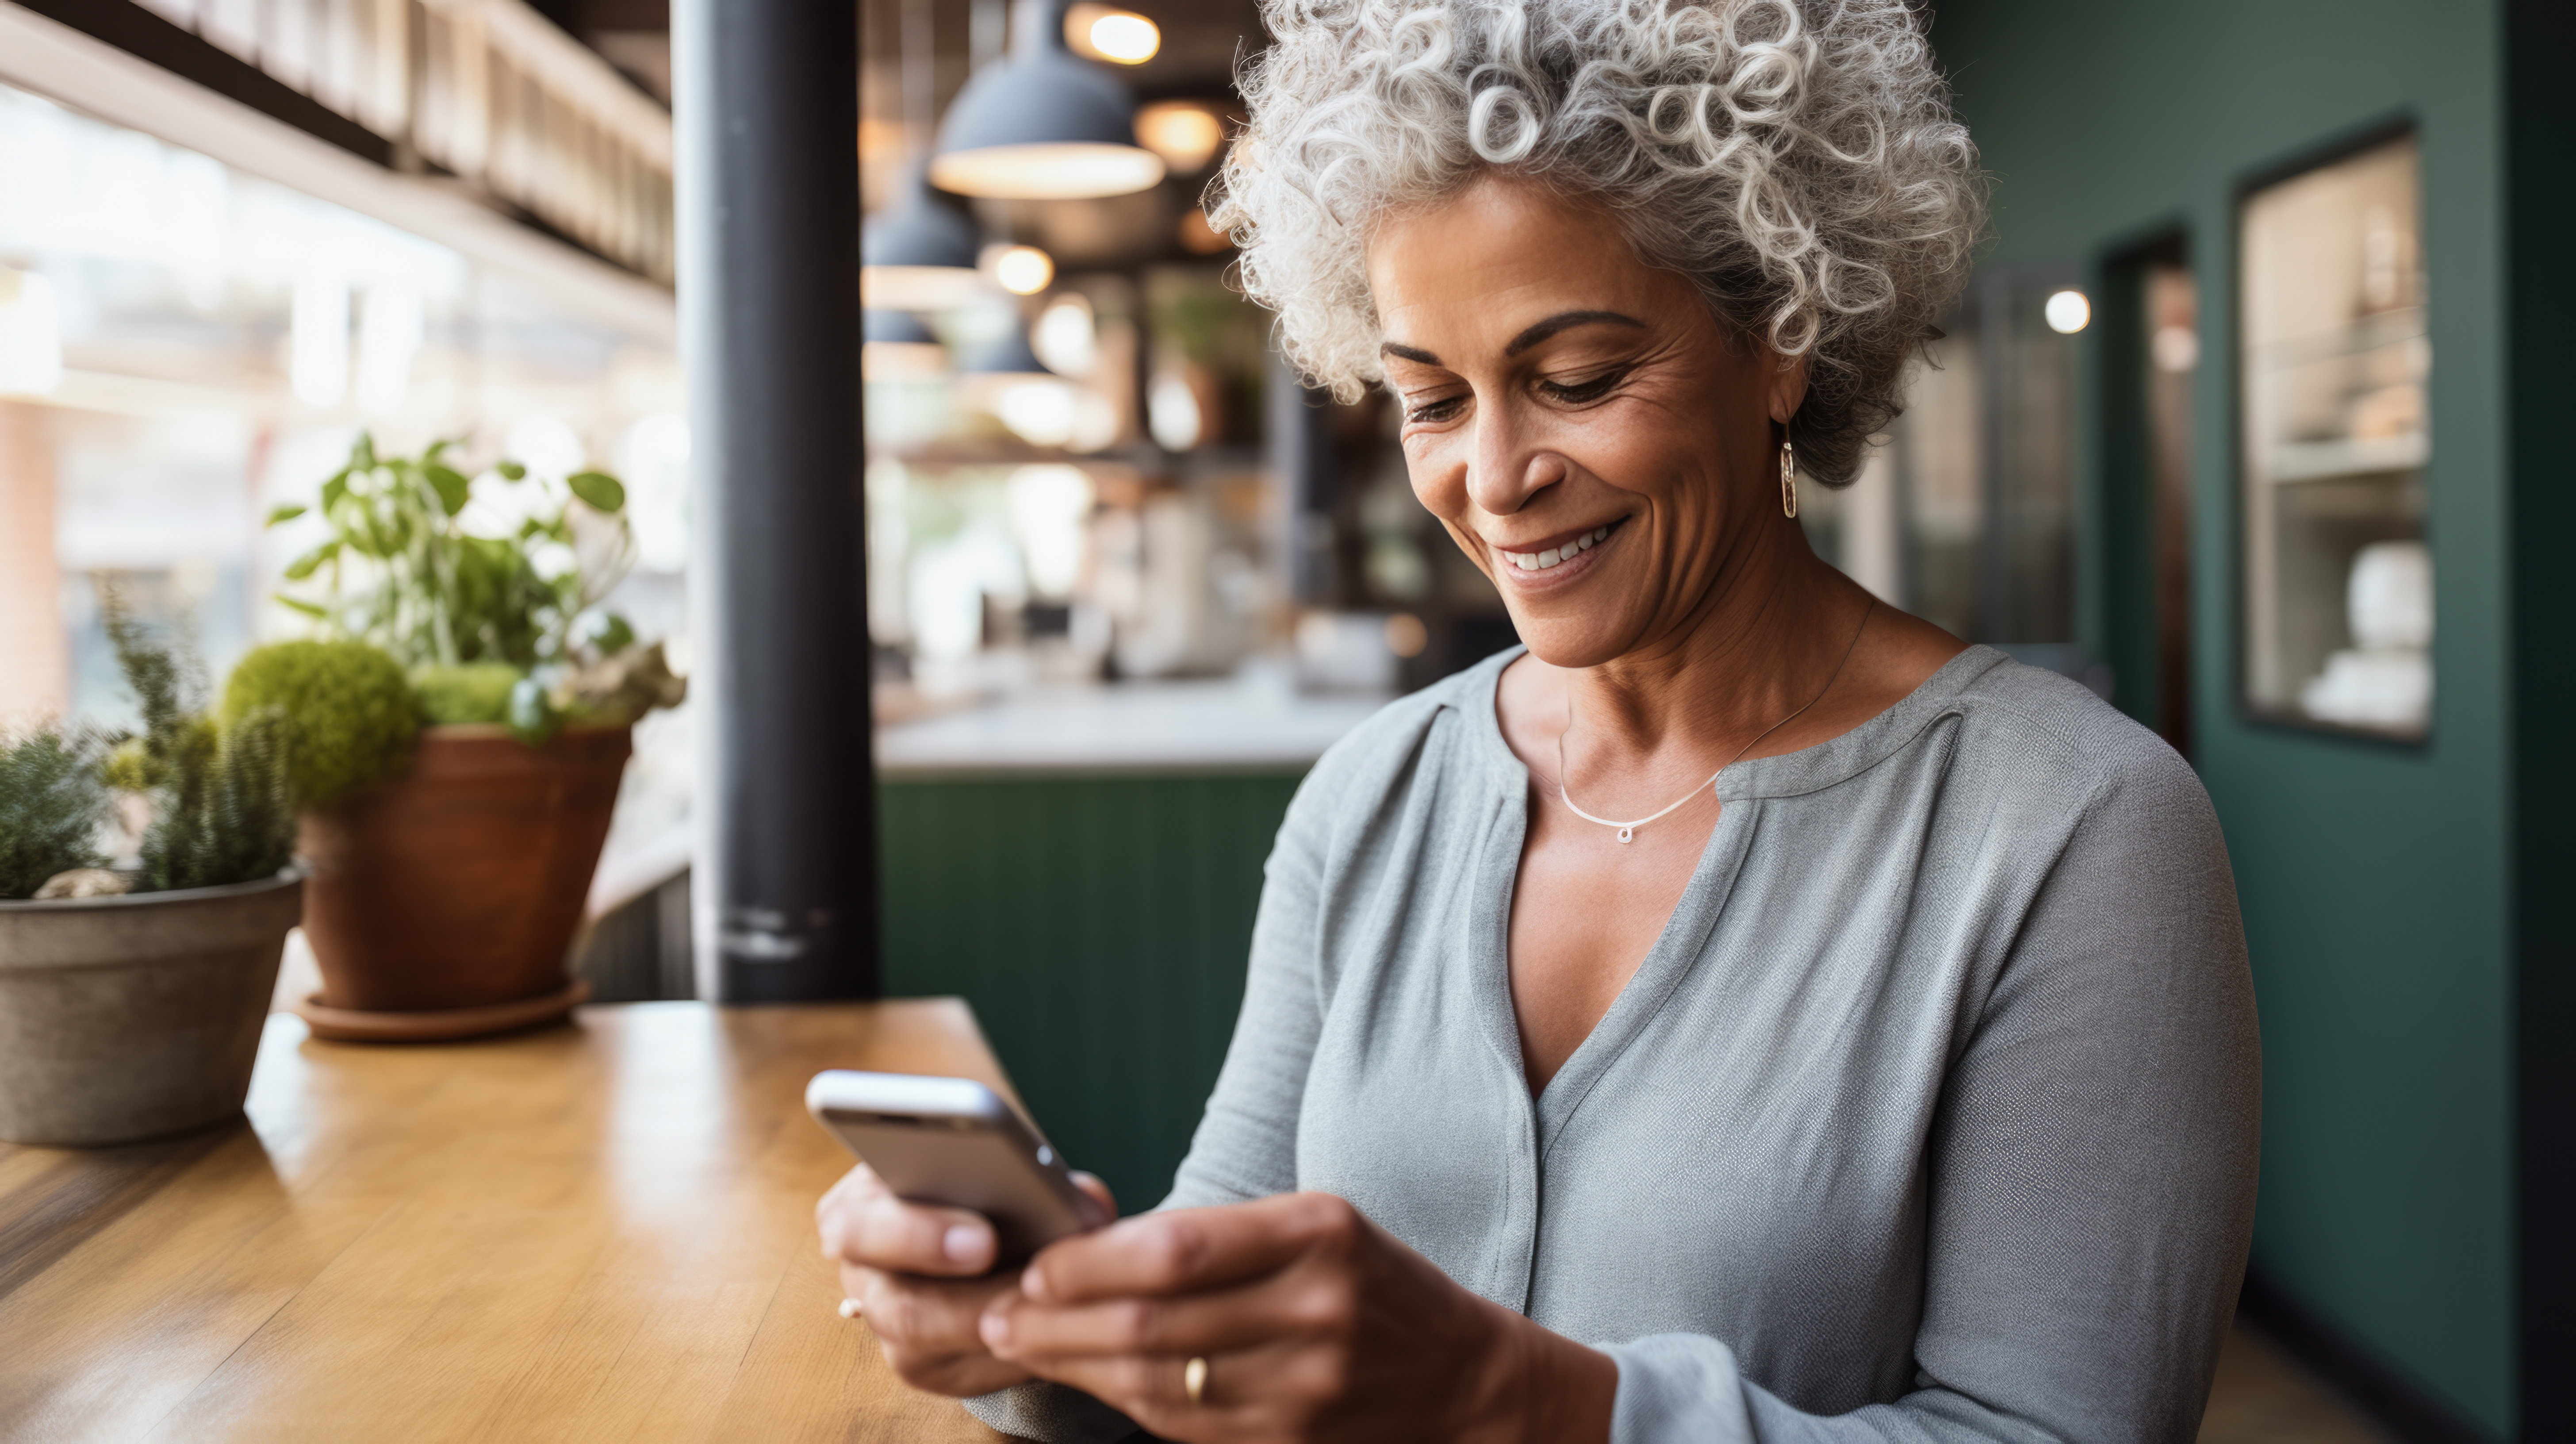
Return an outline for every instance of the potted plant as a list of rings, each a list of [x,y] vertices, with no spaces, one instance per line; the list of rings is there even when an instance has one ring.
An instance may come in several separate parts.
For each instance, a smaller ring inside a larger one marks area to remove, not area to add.
[[[146,730],[127,740],[55,727],[0,741],[0,1138],[26,1144],[108,1144],[190,1129],[238,1115],[247,1091],[285,939],[299,917],[303,882],[290,866],[295,822],[285,794],[282,736],[274,713],[244,713],[226,727],[205,715],[193,671],[110,602],[109,626],[125,676],[141,703]],[[142,795],[148,819],[129,867],[110,870],[96,845],[116,817],[110,784]]]
[[[296,772],[301,854],[310,873],[305,925],[325,987],[298,1008],[319,1036],[383,1040],[466,1037],[560,1019],[588,993],[565,964],[612,815],[636,717],[683,695],[660,650],[599,604],[632,562],[621,483],[595,470],[548,482],[507,461],[469,480],[442,441],[417,457],[381,456],[363,435],[313,507],[328,534],[286,570],[307,592],[280,598],[317,622],[326,645],[368,645],[405,670],[416,734],[402,768],[378,782],[374,733],[352,710],[380,713],[384,681],[359,687],[361,666],[283,644],[250,653],[227,684],[226,716],[273,709],[303,722],[292,757],[348,757],[327,776]],[[271,515],[274,526],[306,514],[292,505]]]

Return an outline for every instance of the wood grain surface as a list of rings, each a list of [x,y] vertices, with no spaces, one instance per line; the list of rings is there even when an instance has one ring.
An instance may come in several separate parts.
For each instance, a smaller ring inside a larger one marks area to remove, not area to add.
[[[270,1018],[244,1124],[116,1150],[0,1147],[0,1440],[709,1440],[998,1441],[952,1402],[913,1392],[886,1370],[863,1324],[840,1320],[835,1272],[818,1254],[810,1210],[850,1160],[802,1111],[805,1081],[827,1066],[956,1074],[1004,1082],[964,1003],[937,1000],[734,1010],[677,1002],[584,1008],[571,1026],[459,1045],[353,1045],[314,1041],[291,1015]]]

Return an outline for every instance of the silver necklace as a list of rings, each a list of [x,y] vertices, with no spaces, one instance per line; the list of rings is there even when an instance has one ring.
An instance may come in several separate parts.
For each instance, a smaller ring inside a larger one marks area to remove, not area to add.
[[[1567,775],[1565,737],[1574,724],[1572,690],[1568,691],[1568,722],[1558,737],[1560,801],[1573,813],[1586,821],[1616,829],[1618,842],[1630,843],[1637,828],[1669,815],[1697,796],[1702,789],[1712,789],[1718,778],[1756,744],[1806,712],[1829,693],[1854,651],[1876,604],[1872,596],[1845,652],[1822,690],[1808,702],[1756,735],[1705,781],[1668,806],[1647,817],[1624,823],[1591,814],[1572,802],[1566,788]]]

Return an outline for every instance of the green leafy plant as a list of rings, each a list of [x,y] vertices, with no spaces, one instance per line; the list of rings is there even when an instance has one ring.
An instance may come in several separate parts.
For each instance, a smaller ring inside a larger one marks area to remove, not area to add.
[[[12,740],[0,737],[0,899],[28,899],[56,873],[105,864],[94,845],[111,801],[99,774],[101,739],[92,733],[47,727]]]
[[[416,457],[381,455],[362,433],[342,468],[325,481],[313,510],[328,524],[328,536],[285,569],[306,595],[281,594],[280,601],[319,622],[326,636],[373,642],[414,673],[420,716],[433,721],[502,720],[533,746],[569,720],[632,721],[635,714],[606,718],[583,706],[583,689],[574,681],[635,648],[634,627],[599,604],[632,565],[634,551],[621,481],[595,469],[551,482],[506,459],[472,479],[453,462],[457,442],[439,441]],[[524,519],[501,535],[476,534],[472,506],[481,487]],[[271,527],[306,516],[308,508],[290,503],[271,512]],[[491,706],[499,666],[513,674],[497,711]]]
[[[287,641],[260,646],[243,657],[227,679],[217,717],[224,729],[237,732],[261,715],[273,715],[285,747],[290,798],[300,808],[326,807],[393,774],[402,764],[417,729],[413,690],[401,666],[376,645],[352,639]]]
[[[145,731],[118,749],[103,772],[108,783],[147,794],[153,813],[142,842],[143,890],[194,888],[246,882],[273,876],[291,861],[297,827],[289,792],[285,725],[274,709],[247,714],[224,727],[204,710],[205,687],[196,666],[138,622],[111,596],[106,611],[107,627],[122,671],[142,710]]]
[[[370,437],[361,434],[344,466],[322,484],[317,508],[331,534],[285,569],[290,583],[320,579],[320,597],[280,597],[334,632],[373,641],[406,666],[501,661],[524,671],[569,659],[576,637],[632,630],[620,617],[589,615],[632,563],[623,484],[604,472],[583,471],[555,484],[533,476],[516,462],[503,461],[474,481],[449,462],[455,442],[438,441],[416,458],[377,455]],[[461,520],[479,485],[495,484],[539,492],[515,530],[504,536],[475,536]],[[271,512],[272,527],[306,514],[306,507],[289,503]],[[351,574],[363,564],[373,585]]]

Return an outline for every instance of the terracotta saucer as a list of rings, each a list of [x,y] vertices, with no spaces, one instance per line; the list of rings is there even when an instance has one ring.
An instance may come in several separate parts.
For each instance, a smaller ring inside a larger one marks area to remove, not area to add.
[[[506,1003],[465,1008],[426,1010],[362,1010],[325,1006],[319,993],[309,995],[293,1008],[307,1023],[313,1037],[331,1040],[374,1042],[422,1042],[464,1039],[517,1030],[562,1020],[593,991],[588,981],[577,977],[555,992]]]

